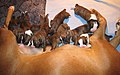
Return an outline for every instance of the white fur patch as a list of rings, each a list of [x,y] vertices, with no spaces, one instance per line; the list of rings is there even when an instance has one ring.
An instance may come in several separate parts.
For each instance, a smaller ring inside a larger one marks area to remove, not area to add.
[[[93,19],[93,20],[97,20],[97,18],[95,14],[91,14],[90,20]]]
[[[120,28],[120,25],[118,25],[116,26],[117,32]]]
[[[30,42],[32,43],[31,47],[34,47],[33,40]]]
[[[83,40],[81,39],[77,42],[79,42],[81,48],[83,45]]]
[[[98,24],[97,22],[92,22],[94,23],[93,28],[92,27],[90,31],[95,32],[93,31],[97,30]]]
[[[85,36],[83,37],[87,37],[87,40],[89,44],[89,35],[87,34],[81,34],[80,37]]]
[[[34,35],[32,34],[34,33],[30,30],[26,30],[25,33],[26,34],[30,36]]]

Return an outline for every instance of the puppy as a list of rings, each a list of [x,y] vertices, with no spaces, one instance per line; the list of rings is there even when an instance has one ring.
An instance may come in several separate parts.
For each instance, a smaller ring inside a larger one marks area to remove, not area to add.
[[[16,18],[14,17],[16,16],[12,16],[10,23],[8,27],[8,29],[12,31],[17,28],[18,28],[18,22]]]
[[[91,30],[89,31],[94,32],[99,28],[99,23],[95,14],[90,14],[91,16],[89,20],[86,22],[91,26]]]
[[[50,21],[51,28],[50,32],[52,33],[50,34],[54,34],[57,30],[61,23],[62,24],[64,20],[65,19],[69,18],[70,15],[67,11],[66,13],[66,9],[63,9],[62,11],[55,16],[53,20]]]
[[[68,24],[64,23],[62,24],[61,24],[57,30],[58,31],[56,32],[61,34],[60,39],[62,41],[62,45],[64,45],[66,43],[65,40],[66,36],[67,38],[67,33],[69,29],[70,31],[70,26],[69,28]]]
[[[31,44],[30,40],[33,35],[33,32],[31,30],[27,30],[24,32],[23,39],[23,44],[29,46],[31,46]],[[33,47],[33,44],[32,45]]]
[[[74,10],[74,12],[75,14],[80,16],[87,21],[90,19],[92,12],[86,8],[77,4],[76,3]]]
[[[22,13],[20,20],[21,21],[20,24],[20,28],[24,29],[22,30],[26,30],[30,29],[31,25],[30,20],[30,18],[27,11],[26,11]]]
[[[17,44],[18,43],[23,43],[24,30],[20,28],[16,29],[15,29],[12,31],[16,37]]]
[[[77,38],[82,34],[89,33],[90,31],[93,26],[87,24],[83,24],[85,25],[82,25],[68,32],[67,38],[70,42],[70,37],[74,43],[74,45],[78,45],[78,43]]]
[[[35,33],[34,34],[30,39],[29,41],[32,45],[33,42],[33,45],[37,48],[43,48],[45,52],[46,43],[46,39],[47,35],[44,29],[43,29],[41,30],[40,30]]]
[[[79,43],[81,48],[87,48],[91,47],[90,43],[89,36],[88,34],[81,34],[80,37],[77,38],[78,42]]]
[[[77,4],[76,3],[74,10],[74,12],[75,14],[80,16],[87,21],[88,24],[92,26],[91,31],[92,32],[93,32],[99,27],[99,23],[95,14],[94,14],[89,10],[88,9]]]
[[[41,17],[40,22],[40,29],[44,29],[48,35],[48,33],[50,33],[49,20],[48,15],[49,17],[48,13],[45,17],[41,16],[40,19]]]
[[[70,30],[70,27],[68,26],[68,24],[65,23],[60,25],[59,28],[57,29],[57,32],[55,33],[52,36],[50,36],[47,39],[49,39],[49,40],[47,40],[47,43],[50,44],[52,46],[52,49],[51,50],[55,49],[57,47],[59,46],[59,44],[61,44],[62,43],[62,45],[64,45],[64,40],[63,39],[67,36],[67,31]],[[48,42],[48,41],[50,41]]]
[[[53,50],[57,47],[58,47],[61,42],[60,40],[60,36],[61,34],[57,32],[55,33],[51,36],[49,38],[49,42],[52,46],[51,50]]]

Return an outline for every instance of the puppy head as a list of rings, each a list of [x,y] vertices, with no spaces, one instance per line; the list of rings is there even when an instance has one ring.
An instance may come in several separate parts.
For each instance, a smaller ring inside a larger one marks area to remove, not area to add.
[[[31,36],[32,38],[33,32],[30,30],[26,30],[23,36],[23,41],[24,39],[23,44],[27,45],[29,43]]]
[[[91,20],[88,21],[88,25],[90,26],[90,30],[91,32],[95,32],[99,27],[99,22],[96,20],[91,19]]]
[[[70,14],[67,12],[64,13],[65,17],[65,18],[69,18]]]
[[[60,13],[64,15],[66,19],[67,18],[71,15],[67,12],[66,13],[66,9],[63,9]]]
[[[36,40],[34,37],[33,41],[33,45],[37,48],[40,48],[40,44],[41,46],[40,40],[36,38]]]
[[[88,41],[87,43],[87,37],[83,36],[82,36],[80,37],[79,38],[78,42],[80,45],[80,47],[87,46]]]
[[[79,6],[80,5],[76,4],[74,10],[75,14],[78,14],[80,11]]]

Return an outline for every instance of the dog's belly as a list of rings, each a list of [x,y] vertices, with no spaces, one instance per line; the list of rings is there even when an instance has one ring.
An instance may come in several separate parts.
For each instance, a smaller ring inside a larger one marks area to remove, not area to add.
[[[47,51],[43,52],[43,48],[37,48],[29,46],[22,44],[18,44],[20,53],[24,54],[29,55],[42,54],[43,53],[50,52],[51,50],[51,46],[47,46],[46,49],[46,50]]]
[[[22,54],[29,54],[27,55],[39,54],[43,53],[43,48],[38,48],[27,46],[22,44],[18,44],[20,51]]]

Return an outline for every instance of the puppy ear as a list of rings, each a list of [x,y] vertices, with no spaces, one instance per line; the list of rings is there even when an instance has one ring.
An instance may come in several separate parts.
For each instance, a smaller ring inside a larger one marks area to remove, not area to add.
[[[76,7],[80,5],[76,4],[75,7]]]
[[[44,17],[42,15],[38,15],[40,16],[40,25],[44,24]]]
[[[48,17],[50,15],[48,14],[44,17]]]
[[[66,12],[66,9],[63,9],[64,12]]]

